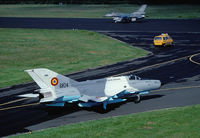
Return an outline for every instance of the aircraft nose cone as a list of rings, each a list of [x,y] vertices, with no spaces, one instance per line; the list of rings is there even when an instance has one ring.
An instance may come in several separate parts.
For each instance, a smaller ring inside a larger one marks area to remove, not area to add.
[[[161,87],[161,81],[159,80],[154,80],[154,85],[156,88],[157,89]]]
[[[110,14],[106,14],[103,16],[108,17],[110,16]]]

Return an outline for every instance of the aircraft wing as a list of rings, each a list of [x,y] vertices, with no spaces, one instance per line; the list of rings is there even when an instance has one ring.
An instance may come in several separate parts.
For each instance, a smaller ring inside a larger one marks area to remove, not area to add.
[[[81,101],[86,102],[91,101],[98,102],[102,102],[106,100],[107,98],[108,100],[108,97],[104,97],[92,96],[84,95],[78,99]]]
[[[109,93],[108,91],[106,95],[106,92],[104,90],[105,85],[100,85],[100,82],[98,87],[94,86],[95,87],[91,86],[90,86],[92,90],[92,91],[86,87],[86,89],[82,88],[82,90],[80,90],[81,97],[79,99],[80,101],[87,102],[93,101],[94,102],[103,102],[108,100],[112,98],[112,99],[116,99],[120,98],[126,94],[135,94],[138,90],[133,88],[129,88],[125,90],[123,89],[119,91],[114,93],[113,92]]]
[[[91,107],[101,105],[103,105],[103,107],[106,111],[107,105],[108,104],[118,103],[121,102],[126,101],[126,99],[119,99],[121,98],[114,99],[114,97],[105,97],[89,96],[85,95],[80,98],[79,99],[80,101],[84,101],[82,102],[81,102],[77,105],[80,107]]]
[[[113,18],[114,21],[117,22],[124,22],[122,21],[127,22],[129,22],[131,17],[131,14],[119,14],[114,17]]]

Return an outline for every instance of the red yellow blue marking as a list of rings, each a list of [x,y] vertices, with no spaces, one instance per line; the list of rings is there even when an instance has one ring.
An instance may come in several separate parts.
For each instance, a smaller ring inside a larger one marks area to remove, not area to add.
[[[55,77],[51,79],[51,85],[56,86],[58,83],[58,79]]]

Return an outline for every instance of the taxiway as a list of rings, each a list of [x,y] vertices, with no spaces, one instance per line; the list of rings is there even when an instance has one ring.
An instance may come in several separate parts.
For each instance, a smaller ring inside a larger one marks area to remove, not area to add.
[[[153,91],[149,95],[143,96],[140,103],[136,104],[130,99],[126,102],[109,106],[108,112],[104,113],[95,108],[89,109],[83,109],[73,105],[61,109],[55,110],[53,114],[48,114],[45,107],[37,104],[37,99],[22,99],[16,98],[17,95],[31,92],[37,88],[36,83],[32,83],[6,88],[0,90],[0,119],[0,136],[5,136],[19,133],[33,131],[73,123],[102,118],[114,116],[160,109],[178,107],[190,105],[199,104],[200,91],[200,68],[199,64],[200,50],[200,28],[199,26],[200,20],[146,20],[145,22],[129,24],[115,24],[109,19],[65,19],[19,18],[0,18],[0,28],[32,28],[55,29],[83,29],[94,30],[119,40],[149,51],[151,52],[148,56],[141,58],[93,69],[88,69],[88,70],[66,75],[79,81],[90,79],[95,79],[115,75],[135,74],[143,78],[159,79],[162,83],[162,88],[157,91]],[[169,33],[175,41],[175,46],[173,47],[162,48],[154,47],[152,44],[153,37],[162,32]],[[20,101],[12,102],[16,100]]]

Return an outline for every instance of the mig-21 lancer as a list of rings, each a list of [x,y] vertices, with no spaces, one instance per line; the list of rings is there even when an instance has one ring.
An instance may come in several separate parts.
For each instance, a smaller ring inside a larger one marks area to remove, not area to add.
[[[114,12],[103,15],[106,17],[113,17],[113,20],[116,22],[114,23],[121,22],[134,22],[138,20],[144,19],[145,17],[145,10],[147,6],[146,4],[142,5],[136,12],[130,13],[118,13]]]
[[[79,107],[91,107],[95,106],[102,105],[103,109],[107,110],[106,109],[107,104],[111,104],[123,102],[127,98],[131,96],[136,97],[136,101],[139,102],[140,96],[144,94],[148,94],[150,90],[160,89],[161,84],[160,80],[143,80],[137,76],[133,75],[127,76],[111,77],[93,80],[89,80],[80,82],[78,82],[67,77],[59,74],[48,69],[42,68],[38,68],[40,69],[35,69],[25,70],[33,79],[38,85],[41,88],[35,91],[38,93],[32,93],[28,94],[20,95],[20,97],[39,97],[40,101],[38,102],[43,103],[47,106],[62,107],[68,103],[77,103]]]

